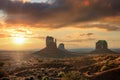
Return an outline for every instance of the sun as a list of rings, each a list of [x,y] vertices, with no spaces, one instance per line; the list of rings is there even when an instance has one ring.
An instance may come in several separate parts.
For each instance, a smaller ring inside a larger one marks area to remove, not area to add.
[[[14,39],[14,43],[17,44],[24,44],[25,42],[25,38],[23,37],[15,37]]]

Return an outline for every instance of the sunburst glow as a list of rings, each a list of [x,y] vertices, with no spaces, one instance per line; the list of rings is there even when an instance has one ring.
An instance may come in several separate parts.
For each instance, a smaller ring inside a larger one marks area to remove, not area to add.
[[[24,44],[25,42],[25,38],[21,37],[15,37],[14,39],[14,43],[17,44]]]

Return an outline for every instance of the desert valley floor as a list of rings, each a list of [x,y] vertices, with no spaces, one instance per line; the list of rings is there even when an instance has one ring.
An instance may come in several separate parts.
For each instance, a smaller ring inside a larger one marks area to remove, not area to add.
[[[12,53],[8,53],[4,54],[1,53],[0,58],[0,80],[120,80],[120,75],[119,77],[120,71],[120,54],[85,54],[77,56],[66,58],[40,58],[32,54],[24,53],[25,54],[20,53],[22,54],[17,53],[17,54]]]

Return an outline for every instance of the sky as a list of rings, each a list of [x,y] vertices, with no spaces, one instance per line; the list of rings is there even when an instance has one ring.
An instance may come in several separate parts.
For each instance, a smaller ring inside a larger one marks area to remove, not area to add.
[[[64,43],[66,48],[68,49],[77,48],[95,48],[95,43],[99,40],[105,40],[108,42],[109,48],[120,48],[120,36],[119,38],[120,32],[120,1],[118,0],[0,0],[0,46],[0,50],[28,50],[41,49],[45,47],[45,40],[46,36],[52,36],[57,39],[57,43],[59,46],[59,43]],[[20,44],[19,40],[23,40],[24,41]]]

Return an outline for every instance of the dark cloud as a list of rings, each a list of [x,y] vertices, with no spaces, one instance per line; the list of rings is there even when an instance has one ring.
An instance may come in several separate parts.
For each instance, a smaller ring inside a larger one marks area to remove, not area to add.
[[[65,26],[78,23],[83,22],[95,21],[103,18],[112,16],[116,16],[120,15],[120,1],[118,0],[56,0],[52,5],[47,3],[34,3],[26,2],[28,3],[23,3],[19,1],[13,1],[15,2],[8,0],[0,0],[0,9],[4,11],[7,15],[6,23],[10,25],[20,25],[37,27],[46,28],[58,28],[65,27]],[[112,27],[105,27],[105,29],[109,29],[110,28],[110,30],[117,30],[117,28],[113,26]],[[104,28],[104,26],[100,26],[102,27],[97,27],[100,28]],[[91,25],[90,29],[92,27]]]

